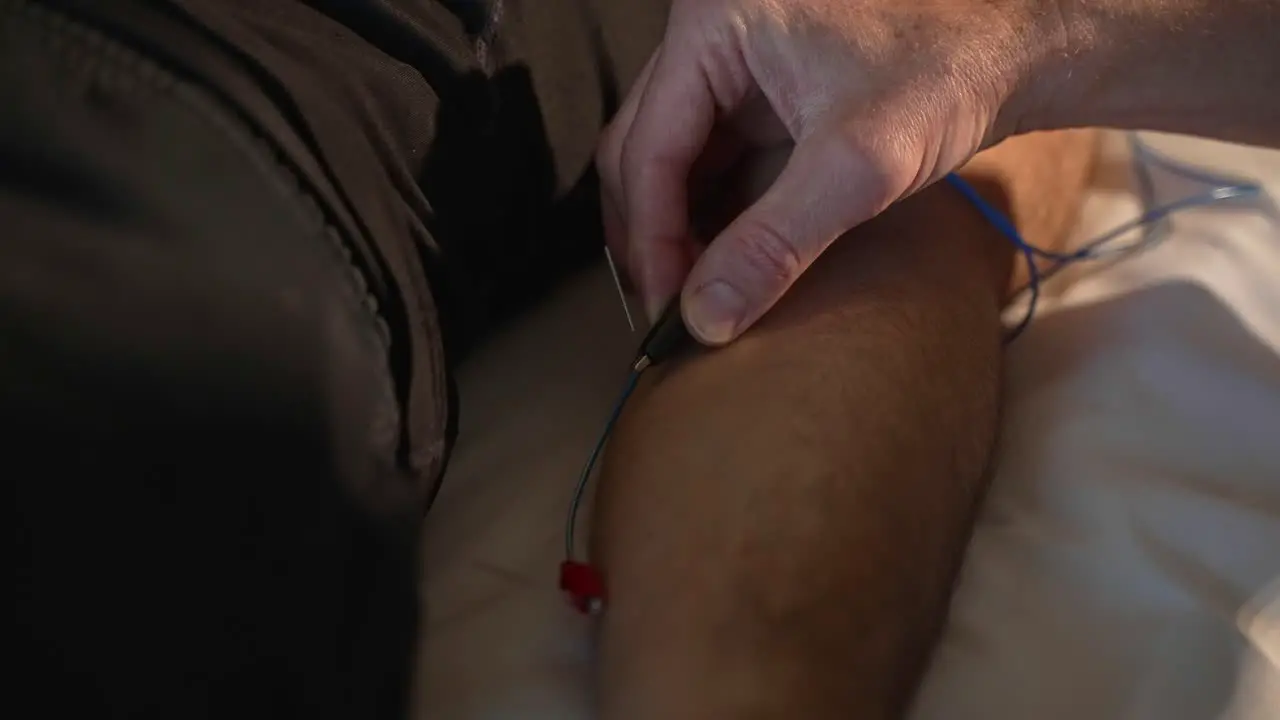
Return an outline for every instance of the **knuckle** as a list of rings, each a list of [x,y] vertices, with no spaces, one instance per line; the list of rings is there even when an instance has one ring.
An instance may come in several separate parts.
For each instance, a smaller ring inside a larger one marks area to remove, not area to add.
[[[655,175],[661,172],[667,163],[662,154],[652,141],[633,132],[628,135],[622,143],[619,166],[624,187],[629,187],[633,182],[639,184],[653,180]]]
[[[740,263],[761,279],[770,283],[787,283],[797,275],[802,266],[802,256],[796,243],[774,225],[766,220],[743,218],[738,231],[733,236],[733,244],[730,249]]]

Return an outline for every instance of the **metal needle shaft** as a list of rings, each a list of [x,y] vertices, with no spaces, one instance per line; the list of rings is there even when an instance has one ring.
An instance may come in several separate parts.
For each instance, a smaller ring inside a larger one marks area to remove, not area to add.
[[[607,245],[604,250],[606,259],[626,317],[631,332],[635,332],[636,328],[622,284],[619,272]]]

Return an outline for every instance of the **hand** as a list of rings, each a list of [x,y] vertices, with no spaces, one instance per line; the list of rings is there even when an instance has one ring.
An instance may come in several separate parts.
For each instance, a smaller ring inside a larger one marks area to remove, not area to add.
[[[1047,10],[1057,3],[1019,0],[674,0],[666,35],[603,138],[599,154],[606,233],[615,258],[626,267],[652,316],[683,287],[683,311],[690,330],[708,345],[732,340],[763,315],[833,240],[894,202],[939,178],[1016,128],[1026,78],[1058,49],[1062,20]],[[770,187],[723,228],[704,250],[691,220],[703,204],[740,173],[751,174],[760,155],[794,143],[794,149]]]

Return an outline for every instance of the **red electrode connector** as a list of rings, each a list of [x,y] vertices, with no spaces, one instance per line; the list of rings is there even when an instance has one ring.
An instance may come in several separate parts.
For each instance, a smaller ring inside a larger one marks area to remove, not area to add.
[[[600,574],[589,564],[568,560],[561,563],[560,571],[560,588],[567,593],[573,605],[582,613],[592,615],[598,614],[603,608],[604,596],[604,586]]]
[[[573,560],[575,553],[575,529],[577,516],[593,468],[627,400],[637,385],[640,375],[650,366],[664,361],[692,342],[692,337],[683,324],[678,296],[668,306],[647,334],[634,361],[625,386],[603,430],[582,471],[570,505],[565,532],[565,558],[560,567],[560,587],[579,611],[589,615],[599,614],[604,609],[605,595],[604,582],[599,572],[589,564]]]

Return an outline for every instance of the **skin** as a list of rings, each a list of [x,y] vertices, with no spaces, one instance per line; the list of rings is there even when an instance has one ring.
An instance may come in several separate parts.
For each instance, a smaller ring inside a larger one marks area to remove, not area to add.
[[[899,204],[836,243],[769,314],[734,344],[659,366],[632,399],[608,446],[596,508],[593,557],[604,573],[609,601],[601,621],[600,698],[602,717],[611,720],[760,720],[774,718],[889,718],[902,716],[942,620],[996,439],[1002,342],[999,312],[1016,277],[1011,246],[950,187],[938,184]],[[1076,213],[1092,157],[1093,135],[1057,132],[1019,138],[979,157],[964,173],[991,201],[1003,206],[1027,236],[1045,247],[1060,247]]]
[[[1025,82],[1031,95],[1014,131],[1090,126],[1156,130],[1212,137],[1228,141],[1267,146],[1280,146],[1280,46],[1274,41],[1280,31],[1280,0],[1078,0],[1062,3],[1061,56],[1046,64],[1044,76]]]
[[[1185,132],[1260,144],[1280,144],[1280,0],[680,0],[675,0],[663,42],[602,140],[599,156],[606,219],[613,255],[626,261],[651,314],[680,292],[687,325],[705,344],[726,344],[756,322],[837,237],[903,198],[933,183],[983,149],[1026,130],[1105,126]],[[772,186],[711,239],[697,236],[690,207],[731,168],[739,168],[794,142],[796,148]]]

